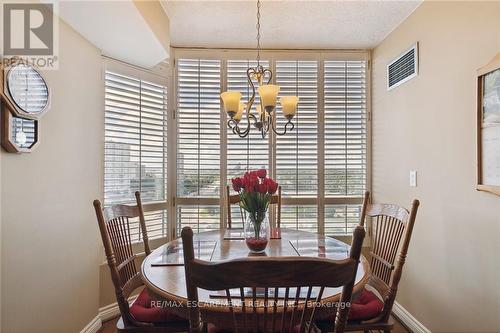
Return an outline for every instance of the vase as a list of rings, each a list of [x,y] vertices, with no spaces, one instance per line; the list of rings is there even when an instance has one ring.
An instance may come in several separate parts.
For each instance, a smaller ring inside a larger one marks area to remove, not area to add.
[[[257,214],[247,213],[244,228],[244,235],[246,244],[249,249],[251,253],[263,253],[265,250],[269,241],[270,233],[269,220],[267,211],[262,214]]]

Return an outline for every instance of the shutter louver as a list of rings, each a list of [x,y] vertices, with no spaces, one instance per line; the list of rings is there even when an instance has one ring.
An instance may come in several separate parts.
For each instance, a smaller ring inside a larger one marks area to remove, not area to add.
[[[166,87],[138,79],[107,71],[105,75],[105,163],[104,202],[105,206],[116,204],[135,204],[134,191],[140,191],[143,204],[166,201],[166,112]],[[166,211],[145,213],[148,235],[153,238],[166,235]],[[135,241],[141,240],[137,218],[131,224],[131,235]]]
[[[202,60],[180,59],[178,63],[177,110],[177,188],[179,197],[219,197],[220,173],[220,60]]]
[[[283,205],[281,214],[281,227],[295,229],[300,230],[304,230],[312,232],[317,232],[318,226],[317,205]]]
[[[278,182],[282,187],[282,198],[293,197],[297,198],[306,197],[317,197],[318,179],[318,160],[317,149],[318,133],[317,129],[318,89],[317,85],[318,75],[316,61],[276,61],[276,82],[280,87],[280,96],[294,95],[299,97],[297,112],[293,120],[295,128],[283,136],[276,136],[276,177]],[[296,229],[311,230],[317,230],[317,205],[305,205],[282,206],[282,226]],[[277,111],[277,130],[281,132],[287,121],[281,112],[281,107],[278,103]]]
[[[279,96],[295,95],[299,97],[299,101],[296,115],[293,120],[295,128],[283,136],[276,136],[276,175],[278,183],[282,186],[282,193],[284,197],[301,197],[308,196],[312,197],[317,196],[318,177],[317,168],[317,141],[318,137],[317,128],[317,99],[318,95],[317,82],[317,61],[276,61],[276,82],[281,88]],[[281,107],[278,103],[277,111],[277,130],[281,131],[287,121],[281,113]]]
[[[324,150],[325,160],[324,164],[325,180],[325,196],[328,201],[328,197],[362,197],[366,188],[366,156],[367,152],[366,123],[366,61],[324,61],[324,105],[325,145]],[[340,208],[336,206],[327,206],[325,212],[325,232],[344,233],[351,233],[354,224],[345,221],[351,221],[353,207],[349,206]]]
[[[354,229],[360,222],[361,205],[325,205],[325,235],[350,235]]]
[[[220,207],[213,205],[180,205],[177,209],[177,235],[180,235],[182,228],[188,226],[192,229],[194,233],[216,230],[220,229]]]
[[[210,199],[208,198],[218,199],[220,195],[220,101],[221,83],[220,85],[221,65],[220,60],[179,59],[177,64],[177,197],[183,201],[184,205],[180,205],[177,210],[177,229],[179,233],[183,226],[191,226],[193,230],[204,231],[218,229],[220,225],[220,205],[199,205],[200,198]]]

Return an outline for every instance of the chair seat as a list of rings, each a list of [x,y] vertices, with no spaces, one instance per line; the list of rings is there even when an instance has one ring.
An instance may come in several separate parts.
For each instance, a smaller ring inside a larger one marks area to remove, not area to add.
[[[348,317],[348,321],[355,321],[366,320],[374,318],[378,316],[383,310],[384,304],[374,293],[364,288],[359,297],[352,302]]]
[[[146,288],[144,288],[139,295],[130,308],[130,313],[137,321],[151,323],[159,323],[177,321],[186,321],[186,320],[173,314],[168,308],[161,307],[157,307],[153,306],[153,299],[150,297]]]

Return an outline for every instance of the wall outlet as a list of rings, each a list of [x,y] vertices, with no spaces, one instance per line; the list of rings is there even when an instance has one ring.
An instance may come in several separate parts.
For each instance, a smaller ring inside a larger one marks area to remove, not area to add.
[[[409,183],[410,187],[417,187],[417,171],[410,171],[409,178]]]

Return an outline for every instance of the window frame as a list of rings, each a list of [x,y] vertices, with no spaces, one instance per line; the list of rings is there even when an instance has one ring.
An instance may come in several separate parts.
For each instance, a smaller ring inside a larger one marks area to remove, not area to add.
[[[172,205],[172,197],[168,190],[171,175],[169,167],[171,153],[169,151],[172,147],[168,143],[172,119],[170,117],[168,111],[172,103],[170,99],[171,93],[171,73],[169,64],[161,64],[154,69],[150,70],[136,66],[104,56],[102,56],[102,93],[103,127],[102,166],[101,187],[102,191],[101,200],[106,205],[104,198],[105,186],[105,168],[106,164],[105,157],[105,140],[106,132],[105,128],[106,108],[106,100],[105,96],[106,90],[106,72],[111,72],[138,80],[145,81],[166,87],[166,113],[164,117],[167,132],[164,158],[167,158],[166,175],[165,180],[167,183],[165,190],[165,200],[143,202],[143,206],[145,215],[151,212],[166,210],[166,219],[165,224],[167,229],[163,233],[165,236],[156,237],[150,240],[151,243],[159,245],[165,238],[170,239],[170,235],[168,234],[170,221],[170,213]],[[142,236],[139,232],[139,239],[132,241],[134,245],[142,242]],[[135,204],[135,200],[134,202],[130,204]]]
[[[276,61],[283,60],[313,60],[318,62],[317,70],[318,106],[318,139],[317,143],[318,155],[318,191],[316,197],[285,197],[281,200],[283,205],[317,205],[318,233],[324,234],[325,226],[325,205],[363,204],[363,196],[326,197],[325,193],[324,142],[325,144],[324,115],[324,62],[333,60],[342,61],[366,61],[366,84],[365,88],[366,104],[366,190],[371,190],[372,178],[372,165],[371,146],[372,142],[371,101],[371,54],[369,50],[261,50],[261,59],[269,61],[271,70],[276,73]],[[227,91],[226,77],[228,60],[252,60],[256,55],[255,49],[212,49],[178,48],[173,47],[171,55],[172,74],[169,81],[168,90],[168,136],[168,189],[169,207],[168,212],[169,216],[167,224],[169,229],[169,239],[176,238],[177,220],[177,205],[219,205],[220,213],[220,228],[224,227],[227,216],[224,194],[227,183],[227,156],[225,147],[227,147],[227,120],[225,115],[220,117],[220,191],[222,195],[218,198],[176,198],[177,192],[177,124],[175,115],[177,104],[177,59],[198,59],[221,60],[221,91]],[[272,177],[276,176],[276,161],[273,157],[276,137],[273,133],[269,139],[269,170]],[[272,84],[276,83],[276,76],[273,76]],[[221,103],[221,114],[224,114]],[[337,234],[342,237],[347,234]]]

